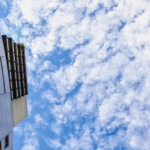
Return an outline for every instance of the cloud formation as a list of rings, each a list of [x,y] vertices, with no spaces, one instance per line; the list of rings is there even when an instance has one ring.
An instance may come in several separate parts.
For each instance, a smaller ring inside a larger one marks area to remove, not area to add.
[[[50,149],[74,150],[78,150],[82,149],[86,150],[121,149],[126,149],[149,150],[150,146],[149,138],[150,134],[149,123],[150,105],[149,101],[150,93],[150,62],[149,58],[150,54],[149,50],[150,46],[149,41],[150,32],[149,21],[149,13],[150,1],[142,0],[137,1],[133,0],[116,0],[110,1],[106,0],[84,1],[61,0],[53,1],[48,0],[40,1],[31,0],[27,1],[14,0],[11,8],[10,13],[7,17],[10,27],[10,31],[16,40],[22,41],[26,44],[27,50],[27,60],[29,83],[35,93],[39,91],[37,100],[45,104],[41,114],[47,122],[42,124],[47,128],[47,123],[51,117],[51,126],[47,130],[52,132],[56,136],[45,135],[40,132],[40,135],[44,137],[44,141]],[[36,124],[43,122],[38,110],[34,116]],[[25,141],[22,150],[29,146],[31,141]],[[62,63],[62,59],[67,60],[69,55],[70,60],[66,63]],[[38,142],[35,147],[31,149],[38,149]],[[32,135],[27,138],[32,140]],[[10,26],[15,26],[14,30]],[[33,130],[38,130],[38,126]]]

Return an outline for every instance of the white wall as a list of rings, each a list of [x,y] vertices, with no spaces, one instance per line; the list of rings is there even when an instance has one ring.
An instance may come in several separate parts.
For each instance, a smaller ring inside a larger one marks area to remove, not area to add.
[[[12,107],[13,121],[13,127],[14,127],[18,124],[28,116],[27,101],[27,96],[26,95],[24,96],[20,97],[22,98],[14,99],[12,101]]]

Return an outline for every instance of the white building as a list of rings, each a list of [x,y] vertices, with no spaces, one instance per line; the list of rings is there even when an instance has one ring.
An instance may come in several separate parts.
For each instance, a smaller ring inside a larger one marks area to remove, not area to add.
[[[24,119],[28,116],[27,105],[27,101],[28,89],[26,71],[25,53],[24,46],[19,44],[13,43],[12,39],[5,36],[1,36],[1,33],[0,36],[0,150],[13,150],[13,127],[14,127]]]

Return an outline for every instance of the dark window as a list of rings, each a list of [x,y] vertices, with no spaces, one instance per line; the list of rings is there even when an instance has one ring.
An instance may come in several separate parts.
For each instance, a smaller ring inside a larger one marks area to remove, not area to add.
[[[0,150],[2,150],[2,145],[0,140]]]
[[[8,134],[5,138],[5,148],[9,146],[9,136]]]

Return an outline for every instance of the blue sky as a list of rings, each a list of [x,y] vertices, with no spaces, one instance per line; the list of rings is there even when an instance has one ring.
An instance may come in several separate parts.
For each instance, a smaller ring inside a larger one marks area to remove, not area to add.
[[[27,63],[29,92],[28,99],[28,105],[29,117],[27,118],[14,128],[14,149],[17,150],[149,150],[150,148],[150,53],[150,16],[150,2],[147,0],[109,0],[45,0],[0,0],[0,29],[1,33],[13,38],[15,42],[25,43],[26,49],[26,57]]]

